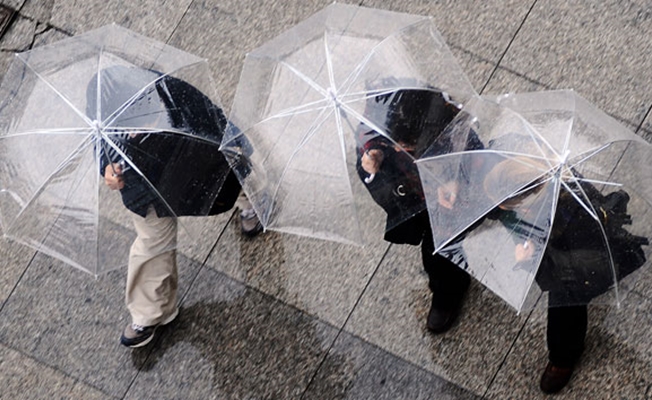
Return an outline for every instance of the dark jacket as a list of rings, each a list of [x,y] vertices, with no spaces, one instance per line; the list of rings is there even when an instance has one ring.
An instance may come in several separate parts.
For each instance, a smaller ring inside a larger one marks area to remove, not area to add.
[[[627,213],[627,204],[629,197],[625,191],[620,191],[604,196],[594,187],[587,183],[581,183],[582,191],[588,196],[600,219],[599,224],[569,192],[563,191],[559,197],[553,223],[543,257],[536,276],[536,281],[542,290],[555,292],[556,301],[564,303],[559,305],[585,304],[595,297],[607,291],[617,282],[637,269],[645,263],[645,254],[640,246],[647,244],[647,238],[632,235],[622,227],[631,221]],[[490,217],[499,219],[513,234],[516,241],[521,241],[525,238],[531,239],[536,246],[545,246],[545,230],[532,226],[524,226],[514,211],[501,210],[497,208]],[[600,225],[604,228],[613,263],[613,268],[605,242],[605,237]],[[583,197],[579,189],[575,187],[576,195]]]
[[[195,87],[182,80],[150,71],[137,71],[123,67],[112,67],[102,71],[101,102],[105,111],[101,117],[103,121],[127,100],[121,93],[133,94],[148,83],[158,79],[155,85],[135,101],[111,126],[124,127],[154,125],[152,133],[124,134],[111,135],[111,139],[129,161],[125,165],[123,176],[125,185],[121,192],[123,204],[133,212],[145,217],[149,204],[153,205],[159,217],[168,216],[211,215],[221,213],[232,208],[240,191],[240,185],[218,147],[228,123],[221,109]],[[124,156],[106,143],[101,143],[100,156],[100,172],[103,176],[109,162],[119,162]],[[91,82],[88,91],[88,111],[91,116],[95,108],[96,82]],[[153,115],[153,121],[144,121],[142,115]],[[191,136],[178,132],[193,132]],[[130,114],[137,116],[130,120]]]
[[[368,181],[369,175],[361,168],[361,158],[366,151],[377,149],[382,151],[384,155],[380,170],[366,186],[373,198],[387,213],[385,240],[393,243],[418,245],[421,241],[425,230],[430,228],[428,214],[417,166],[413,161],[433,145],[444,129],[459,112],[459,107],[449,100],[445,94],[435,89],[405,89],[370,98],[365,114],[383,133],[379,133],[362,123],[358,128],[358,152],[357,169],[360,179]],[[476,135],[470,138],[466,148],[483,148]],[[396,143],[404,143],[413,149],[408,152],[396,150]],[[449,151],[446,143],[437,143],[439,153],[445,153]]]

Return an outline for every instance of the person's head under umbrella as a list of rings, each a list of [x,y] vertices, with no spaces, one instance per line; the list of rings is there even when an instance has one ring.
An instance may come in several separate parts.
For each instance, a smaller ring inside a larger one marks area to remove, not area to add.
[[[592,184],[583,180],[582,176],[574,171],[562,171],[563,166],[552,166],[541,160],[527,157],[513,157],[498,163],[487,175],[484,182],[484,188],[489,198],[495,201],[500,212],[494,213],[515,237],[514,257],[517,263],[532,263],[534,268],[536,263],[541,262],[537,275],[537,281],[543,290],[554,290],[560,303],[586,304],[594,297],[603,293],[642,264],[646,259],[640,246],[647,243],[646,239],[629,234],[622,226],[632,222],[627,212],[628,194],[621,190],[604,195]],[[519,187],[509,198],[499,198],[505,187]],[[557,180],[564,180],[557,192],[554,188]]]
[[[413,216],[427,212],[425,198],[417,166],[414,161],[428,151],[446,152],[450,150],[451,142],[445,128],[460,114],[461,106],[449,97],[447,93],[439,89],[415,81],[395,79],[387,79],[369,86],[363,121],[358,127],[357,138],[358,161],[357,166],[358,173],[375,202],[382,207],[387,214],[386,238],[394,235],[405,236],[401,231],[409,230],[407,220],[414,221]],[[447,182],[440,187],[442,205],[450,209],[454,200],[454,191],[455,182]]]
[[[89,84],[87,90],[87,115],[95,121],[98,136],[96,142],[101,172],[110,188],[121,191],[123,202],[128,209],[142,216],[146,214],[148,206],[153,205],[159,216],[203,215],[212,214],[216,198],[225,179],[235,182],[227,162],[218,150],[222,135],[227,123],[222,110],[196,88],[185,81],[150,70],[120,66],[113,66],[102,70]]]
[[[452,101],[445,92],[435,88],[406,88],[390,90],[375,89],[368,99],[365,111],[365,117],[375,126],[362,134],[372,140],[375,136],[368,131],[374,130],[383,134],[402,149],[417,157],[432,143],[437,136],[459,111],[461,107]]]

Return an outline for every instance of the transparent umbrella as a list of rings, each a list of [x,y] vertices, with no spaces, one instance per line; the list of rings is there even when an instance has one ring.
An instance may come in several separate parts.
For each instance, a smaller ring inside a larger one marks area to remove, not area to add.
[[[219,148],[226,123],[205,60],[115,25],[110,25],[87,33],[16,55],[0,87],[0,159],[0,219],[4,236],[32,247],[87,272],[97,274],[125,265],[128,246],[135,236],[127,209],[139,213],[147,206],[154,205],[159,216],[203,215],[210,212],[230,169]],[[125,186],[119,193],[106,187],[103,174],[108,169],[111,174],[122,175]]]
[[[384,146],[404,155],[408,163],[413,163],[414,152],[392,135],[389,120],[394,117],[400,118],[400,101],[408,90],[424,97],[423,108],[437,110],[462,103],[474,94],[473,89],[430,18],[342,4],[332,4],[247,55],[229,120],[238,127],[224,135],[223,150],[241,179],[244,189],[266,229],[274,230],[345,243],[365,243],[369,231],[382,234],[383,228],[372,228],[371,215],[384,218],[385,214],[371,198],[367,186],[375,178],[374,174],[359,176],[360,153],[366,151],[365,144],[377,137],[385,138]],[[388,225],[393,225],[425,208],[423,199],[418,206],[408,205]],[[435,132],[423,130],[417,133],[434,138]]]
[[[585,304],[591,301],[619,302],[636,282],[649,255],[650,222],[652,198],[652,147],[644,140],[570,90],[560,90],[507,95],[494,98],[476,98],[468,103],[439,140],[447,139],[446,146],[433,145],[417,163],[426,196],[436,249],[445,254],[451,248],[461,249],[466,257],[464,267],[477,279],[519,311],[531,307],[542,292],[548,292],[549,304],[553,306]],[[455,200],[451,207],[440,206],[441,187],[450,188]],[[464,144],[471,135],[484,144],[484,149],[465,151]]]

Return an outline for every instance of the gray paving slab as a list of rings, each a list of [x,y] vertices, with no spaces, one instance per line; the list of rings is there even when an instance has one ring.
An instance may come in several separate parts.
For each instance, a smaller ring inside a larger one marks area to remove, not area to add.
[[[490,78],[493,70],[499,61],[532,5],[533,1],[529,0],[514,0],[499,2],[487,2],[479,0],[463,1],[448,1],[432,2],[428,1],[392,2],[385,0],[364,0],[362,6],[381,8],[401,12],[405,12],[432,17],[437,29],[445,40],[477,92],[482,92],[485,85]]]
[[[14,57],[15,53],[27,50],[31,44],[33,36],[37,23],[34,21],[20,15],[16,15],[4,34],[0,39],[0,77],[3,77],[10,64]]]
[[[185,217],[179,218],[178,241],[178,253],[185,257],[201,264],[207,259],[217,242],[220,236],[225,229],[229,221],[234,218],[235,211],[231,211],[214,216],[203,217]]]
[[[534,91],[563,89],[554,87],[532,79],[527,76],[505,68],[499,67],[494,74],[488,84],[483,93],[487,95],[499,95],[507,93],[531,92]],[[625,127],[645,138],[650,138],[650,130],[637,130],[638,126],[641,122],[628,119],[624,116],[616,114],[609,114]],[[580,92],[576,90],[579,95],[590,101],[588,95]],[[604,108],[595,104],[597,106],[606,112]]]
[[[113,396],[122,396],[142,363],[134,362],[129,352],[119,344],[119,336],[129,319],[124,304],[124,284],[126,277],[126,270],[116,271],[103,275],[97,280],[86,274],[43,255],[39,254],[32,262],[11,296],[6,302],[0,313],[0,342],[70,376]],[[181,296],[187,291],[199,268],[199,264],[180,255],[179,260],[180,283],[179,288]]]
[[[426,330],[425,323],[431,297],[426,276],[422,269],[420,250],[416,247],[405,245],[392,247],[345,326],[345,330],[383,349],[474,393],[483,393],[490,383],[500,364],[525,321],[525,317],[516,315],[504,302],[474,282],[467,296],[458,321],[450,331],[441,335],[433,335]]]
[[[3,0],[2,3],[2,4],[15,10],[17,10],[21,9],[21,8],[26,1],[27,0]]]
[[[362,5],[368,7],[373,7],[427,16],[431,16],[440,32],[450,46],[464,49],[495,64],[503,53],[532,5],[533,0],[512,0],[497,2],[488,2],[480,0],[461,1],[454,1],[450,0],[434,2],[425,0],[419,0],[407,2],[394,2],[386,0],[363,0]]]
[[[169,333],[163,336],[145,363],[125,398],[130,399],[154,398],[161,399],[183,398],[198,399],[299,399],[335,339],[337,329],[215,271],[206,268],[201,271],[191,292],[183,303],[179,319],[169,326]],[[336,369],[345,369],[347,356],[340,356]],[[330,387],[325,389],[323,398],[329,398]],[[336,379],[331,384],[334,389],[341,382]]]
[[[44,22],[50,21],[52,10],[57,1],[58,0],[27,0],[23,1],[24,5],[20,9],[20,14],[26,17],[28,17],[34,20]]]
[[[64,32],[56,32],[56,30],[48,29],[47,25],[20,12],[14,17],[13,21],[9,26],[6,32],[0,40],[0,50],[3,53],[12,54],[16,52],[28,51],[33,46],[37,46],[48,42],[44,40],[37,40],[38,36],[47,31],[54,31],[59,35],[52,40],[58,40],[67,37]],[[4,74],[5,68],[0,73]]]
[[[460,50],[452,46],[451,50],[458,61],[464,72],[473,86],[475,91],[480,94],[485,92],[484,88],[487,83],[491,79],[493,70],[495,69],[495,65],[484,59],[478,57],[469,52]]]
[[[412,364],[352,335],[341,333],[303,398],[307,400],[330,399],[389,399],[409,399],[413,400],[428,399],[448,400],[457,399],[480,399],[480,397]],[[342,359],[348,361],[342,366]]]
[[[550,88],[562,89],[571,88],[609,114],[619,117],[634,126],[640,124],[652,104],[652,100],[648,89],[652,83],[651,60],[647,55],[652,49],[652,44],[648,39],[652,31],[652,26],[649,22],[649,5],[644,1],[623,2],[614,0],[591,3],[579,0],[538,1],[500,65],[517,72]]]
[[[585,351],[568,386],[554,398],[562,399],[648,399],[652,394],[652,345],[649,334],[652,317],[650,313],[651,301],[632,294],[619,309],[612,307],[589,307],[589,323]],[[518,398],[536,398],[541,396],[538,386],[540,377],[547,362],[547,350],[545,342],[545,309],[538,308],[533,314],[491,386],[486,398],[491,399]]]
[[[504,68],[502,67],[497,68],[497,69],[483,92],[483,95],[500,95],[508,93],[518,93],[548,90],[552,90],[555,88],[548,87],[539,82],[532,80],[525,76]]]
[[[0,345],[0,380],[0,399],[23,400],[52,399],[54,398],[67,399],[107,400],[113,398],[90,386],[84,384],[55,369],[46,366],[40,362],[3,345]]]
[[[247,53],[331,3],[329,0],[317,0],[303,1],[299,0],[269,1],[260,4],[246,3],[236,0],[216,0],[203,2],[194,1],[169,42],[171,44],[208,59],[225,109],[230,110],[244,60]]]
[[[109,0],[85,0],[82,7],[77,1],[59,0],[50,1],[50,21],[44,21],[71,34],[79,34],[89,30],[113,23],[117,24],[157,40],[166,42],[175,29],[186,11],[192,0],[180,0],[171,2],[163,0],[144,0],[136,2]],[[40,13],[46,13],[42,9]]]
[[[16,10],[6,5],[0,4],[0,35],[3,35],[8,28],[14,17],[16,13]]]
[[[225,273],[231,277],[336,326],[342,326],[383,255],[389,244],[382,242],[364,247],[352,246],[269,231],[251,239],[243,236],[240,232],[239,219],[234,218],[205,264],[209,267]]]
[[[7,300],[34,255],[35,251],[23,246],[6,240],[0,236],[0,253],[3,261],[2,274],[0,274],[0,306]]]

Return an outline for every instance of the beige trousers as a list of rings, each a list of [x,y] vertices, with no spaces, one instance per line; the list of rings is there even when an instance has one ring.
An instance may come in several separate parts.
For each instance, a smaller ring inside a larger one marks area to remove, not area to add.
[[[150,205],[145,218],[132,212],[132,219],[138,236],[130,248],[126,289],[126,305],[131,315],[133,323],[144,326],[150,326],[160,323],[174,311],[177,305],[178,274],[176,257],[177,237],[177,223],[175,218],[169,217],[158,218],[154,209]]]

